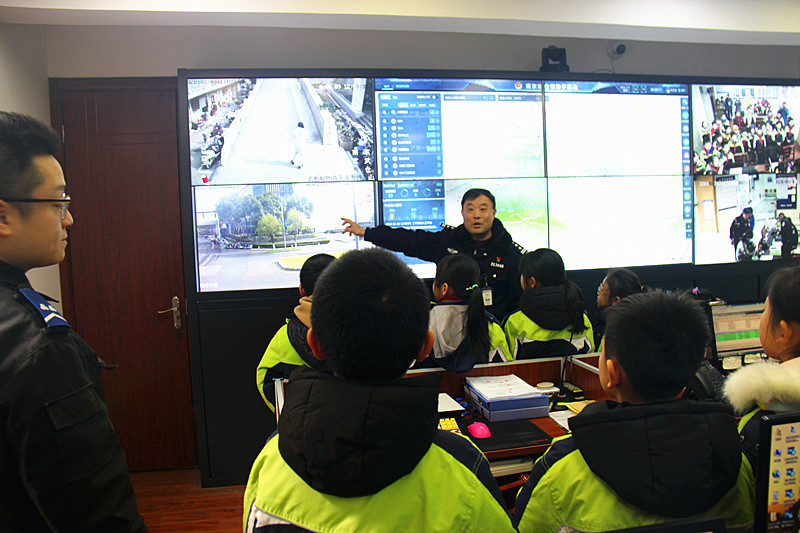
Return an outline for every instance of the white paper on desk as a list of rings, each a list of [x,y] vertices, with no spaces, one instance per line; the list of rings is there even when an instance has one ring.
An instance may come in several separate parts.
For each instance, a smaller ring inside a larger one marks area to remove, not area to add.
[[[456,411],[461,411],[465,408],[455,401],[449,394],[445,393],[439,393],[438,400],[438,412],[441,413]]]
[[[487,400],[491,401],[494,400],[536,395],[541,394],[540,391],[515,375],[511,374],[502,376],[486,376],[466,377],[466,382],[476,391]]]
[[[560,425],[569,431],[568,419],[576,414],[568,409],[561,411],[551,411],[549,416]]]

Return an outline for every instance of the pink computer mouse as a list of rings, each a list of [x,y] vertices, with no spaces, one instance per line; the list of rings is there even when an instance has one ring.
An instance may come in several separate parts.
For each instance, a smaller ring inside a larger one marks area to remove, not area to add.
[[[467,427],[467,429],[472,436],[478,439],[488,438],[491,437],[491,433],[488,427],[485,423],[479,422],[474,422]]]

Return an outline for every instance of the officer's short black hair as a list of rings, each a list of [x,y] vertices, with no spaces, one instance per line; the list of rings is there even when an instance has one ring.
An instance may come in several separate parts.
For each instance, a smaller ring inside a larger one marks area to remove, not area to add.
[[[687,384],[701,363],[710,333],[705,313],[697,301],[683,293],[655,291],[628,296],[610,308],[607,314],[604,346],[606,357],[616,359],[624,370],[632,387],[644,399],[652,401],[674,399]]]
[[[388,380],[403,376],[416,356],[420,353],[428,331],[429,313],[429,293],[423,282],[397,257],[379,247],[347,252],[325,269],[316,284],[311,314],[312,328],[320,349],[330,367],[341,377],[359,380]]]
[[[753,214],[753,210],[752,207],[745,207],[742,212],[744,213],[742,214]]]
[[[334,256],[322,253],[314,255],[308,258],[303,264],[300,271],[300,283],[306,296],[312,296],[317,280],[327,266],[335,260]]]
[[[31,116],[17,113],[0,111],[0,198],[27,198],[35,188],[41,184],[44,178],[33,165],[33,158],[42,155],[57,156],[60,148],[60,138],[52,128]],[[24,213],[24,204],[18,204],[18,208]]]
[[[481,196],[485,196],[489,198],[492,205],[492,209],[496,209],[496,203],[495,198],[491,192],[485,189],[479,188],[473,188],[466,191],[462,197],[461,202],[462,210],[466,201],[475,199]]]

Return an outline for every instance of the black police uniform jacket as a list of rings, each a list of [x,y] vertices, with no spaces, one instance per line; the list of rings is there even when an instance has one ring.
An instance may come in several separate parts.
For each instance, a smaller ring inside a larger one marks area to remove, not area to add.
[[[486,308],[500,320],[517,308],[518,299],[522,293],[519,266],[521,257],[525,250],[515,242],[499,220],[494,219],[490,238],[485,241],[475,241],[462,224],[456,227],[444,226],[442,230],[437,232],[399,228],[392,228],[382,225],[366,229],[364,238],[373,244],[414,257],[436,263],[449,254],[461,253],[472,257],[478,264],[483,278],[480,282],[481,288],[488,284],[492,289],[492,306]]]
[[[123,450],[108,416],[100,375],[100,363],[95,352],[75,333],[53,307],[40,295],[33,291],[24,273],[17,268],[0,261],[0,429],[0,531],[45,531],[140,532],[148,530],[138,512]]]

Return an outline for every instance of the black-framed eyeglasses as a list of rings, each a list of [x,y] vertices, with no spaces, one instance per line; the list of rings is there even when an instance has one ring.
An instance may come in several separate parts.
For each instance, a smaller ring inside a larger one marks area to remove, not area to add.
[[[71,201],[71,197],[65,194],[62,198],[56,199],[19,198],[6,198],[0,199],[1,200],[8,203],[51,203],[58,207],[61,220],[65,219]]]

